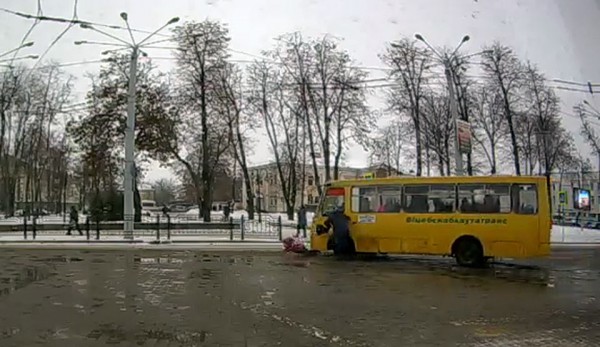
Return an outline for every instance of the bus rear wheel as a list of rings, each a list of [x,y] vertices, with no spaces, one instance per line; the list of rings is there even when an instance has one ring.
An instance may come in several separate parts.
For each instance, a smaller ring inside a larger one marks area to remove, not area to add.
[[[483,249],[480,243],[476,238],[472,237],[468,237],[458,240],[454,248],[454,255],[458,265],[468,267],[481,267],[485,262],[484,254],[483,253]]]

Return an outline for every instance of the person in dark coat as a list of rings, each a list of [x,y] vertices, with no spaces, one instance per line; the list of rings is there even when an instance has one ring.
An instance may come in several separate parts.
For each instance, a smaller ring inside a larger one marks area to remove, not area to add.
[[[71,235],[71,230],[76,228],[80,235],[83,235],[79,223],[79,219],[78,212],[75,206],[71,206],[71,209],[69,215],[69,223],[68,228],[67,235]]]
[[[307,219],[306,209],[304,205],[301,205],[300,208],[297,213],[297,220],[298,220],[296,237],[300,237],[300,232],[302,229],[303,233],[303,237],[306,237]]]
[[[341,207],[330,214],[325,222],[325,230],[333,229],[333,246],[334,254],[339,255],[350,255],[355,253],[355,245],[350,235],[350,219],[344,212],[344,208]]]

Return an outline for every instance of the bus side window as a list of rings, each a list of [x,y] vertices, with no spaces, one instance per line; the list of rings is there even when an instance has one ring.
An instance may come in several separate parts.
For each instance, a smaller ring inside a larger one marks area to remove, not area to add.
[[[450,213],[454,212],[455,208],[456,196],[455,185],[450,185],[435,184],[430,186],[429,199],[433,205],[433,211],[429,211],[436,213]]]
[[[401,206],[401,186],[382,186],[378,187],[379,203],[379,207],[377,212],[382,213],[396,213],[400,212]]]
[[[519,214],[530,215],[538,213],[537,188],[535,184],[514,184],[512,187],[512,200],[513,212]]]
[[[415,185],[408,185],[404,187],[404,191],[403,208],[405,212],[412,213],[429,213],[428,193],[429,195],[429,186],[423,185],[419,186]]]
[[[485,185],[481,184],[461,184],[458,188],[460,212],[465,213],[483,213],[487,214],[492,213],[510,213],[510,202],[509,185],[503,184],[489,184]]]
[[[362,213],[377,212],[379,205],[379,198],[377,194],[377,188],[373,187],[354,187],[352,190],[353,194],[352,199],[352,211]]]

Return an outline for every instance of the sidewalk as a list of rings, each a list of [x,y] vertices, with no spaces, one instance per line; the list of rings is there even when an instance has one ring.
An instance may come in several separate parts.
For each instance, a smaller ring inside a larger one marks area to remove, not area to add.
[[[262,235],[247,233],[242,241],[240,234],[234,234],[233,241],[228,234],[198,235],[172,234],[168,241],[166,233],[161,233],[159,243],[154,233],[142,233],[135,235],[133,240],[125,240],[121,234],[113,235],[100,234],[100,240],[95,240],[95,233],[91,234],[89,240],[84,236],[76,235],[68,236],[61,232],[50,232],[40,235],[33,239],[32,234],[28,232],[28,238],[24,239],[23,234],[18,232],[0,233],[0,248],[26,247],[31,248],[133,248],[156,249],[203,249],[236,250],[273,250],[279,251],[283,249],[282,242],[271,235]],[[600,247],[600,230],[555,226],[552,231],[551,242],[553,248],[574,247]],[[296,233],[293,228],[283,228],[282,237],[284,238]]]

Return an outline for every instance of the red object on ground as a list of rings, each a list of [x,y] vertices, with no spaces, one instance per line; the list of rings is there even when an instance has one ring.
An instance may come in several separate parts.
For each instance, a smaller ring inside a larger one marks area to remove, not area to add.
[[[294,237],[288,237],[283,240],[284,251],[286,252],[301,253],[305,253],[307,250],[302,239]]]

